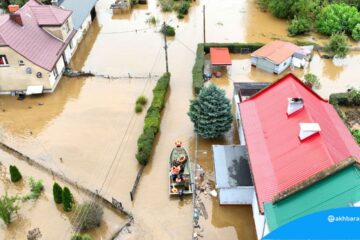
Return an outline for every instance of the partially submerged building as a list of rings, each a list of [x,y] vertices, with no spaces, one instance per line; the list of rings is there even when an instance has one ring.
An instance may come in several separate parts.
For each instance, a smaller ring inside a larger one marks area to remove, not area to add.
[[[44,5],[34,0],[30,0],[21,8],[12,6],[9,14],[0,15],[0,94],[35,94],[54,91],[63,73],[66,64],[70,62],[72,49],[70,42],[77,31],[73,30],[73,25],[70,17],[73,12],[54,6]]]
[[[248,149],[250,170],[254,186],[254,192],[252,206],[257,235],[259,239],[271,231],[284,224],[299,217],[318,211],[338,207],[357,205],[360,200],[359,174],[358,163],[360,156],[360,149],[333,107],[329,103],[307,87],[291,73],[267,87],[257,86],[261,91],[248,98],[241,96],[237,98],[243,100],[238,105],[237,117],[241,144]],[[248,91],[255,91],[253,88]]]
[[[251,55],[251,62],[252,66],[256,67],[268,72],[272,73],[279,74],[286,70],[289,66],[293,65],[297,67],[303,67],[305,64],[305,57],[309,54],[309,50],[300,47],[292,43],[277,40],[267,44],[255,51]]]

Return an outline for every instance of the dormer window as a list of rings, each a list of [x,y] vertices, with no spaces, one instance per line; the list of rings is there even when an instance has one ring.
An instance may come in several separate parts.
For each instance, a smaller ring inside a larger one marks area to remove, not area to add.
[[[302,98],[294,97],[296,98],[288,98],[288,102],[287,113],[289,116],[294,113],[304,108],[304,102]]]
[[[0,55],[0,66],[8,66],[8,63],[7,59],[5,55]]]

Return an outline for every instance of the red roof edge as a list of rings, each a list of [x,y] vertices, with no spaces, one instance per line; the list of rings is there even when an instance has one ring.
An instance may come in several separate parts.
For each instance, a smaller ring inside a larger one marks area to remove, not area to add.
[[[329,101],[323,98],[311,89],[304,84],[298,77],[291,73],[288,73],[288,74],[281,78],[277,80],[268,86],[258,92],[252,96],[242,102],[245,102],[256,98],[269,90],[288,78],[291,77],[297,81],[306,89],[316,97],[320,100],[324,102],[328,102]]]

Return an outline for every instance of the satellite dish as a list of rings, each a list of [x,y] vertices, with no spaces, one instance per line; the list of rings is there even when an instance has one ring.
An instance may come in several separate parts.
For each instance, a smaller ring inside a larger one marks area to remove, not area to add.
[[[38,77],[36,78],[42,78],[42,73],[41,72],[37,72],[36,76]]]
[[[26,73],[28,74],[32,74],[32,69],[29,67],[26,68]]]

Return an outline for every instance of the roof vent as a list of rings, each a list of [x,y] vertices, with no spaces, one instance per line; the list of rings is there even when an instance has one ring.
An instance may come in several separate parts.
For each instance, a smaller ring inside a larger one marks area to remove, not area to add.
[[[300,123],[300,131],[299,136],[300,140],[302,140],[306,139],[311,136],[321,131],[320,125],[317,123]]]
[[[290,115],[300,110],[304,107],[304,102],[302,98],[288,98],[288,101],[287,114]]]

